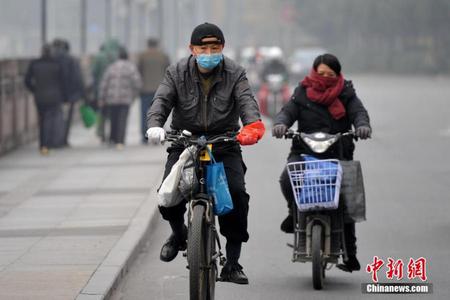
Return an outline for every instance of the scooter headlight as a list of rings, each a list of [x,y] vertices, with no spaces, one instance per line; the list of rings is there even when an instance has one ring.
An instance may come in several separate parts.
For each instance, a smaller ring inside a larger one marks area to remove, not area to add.
[[[313,152],[318,153],[323,153],[328,150],[329,147],[335,143],[336,139],[337,138],[328,139],[330,140],[320,141],[316,141],[312,139],[307,137],[303,137],[303,141],[310,147]]]

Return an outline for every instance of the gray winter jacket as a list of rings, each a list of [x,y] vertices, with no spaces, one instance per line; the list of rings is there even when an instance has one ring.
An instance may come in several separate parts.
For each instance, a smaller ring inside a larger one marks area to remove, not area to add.
[[[135,65],[131,61],[120,59],[108,67],[101,81],[99,92],[99,99],[104,100],[107,105],[130,105],[138,95],[142,84],[140,75]]]
[[[156,92],[153,103],[147,114],[147,127],[162,127],[173,108],[173,114],[171,127],[175,130],[186,129],[195,134],[205,133],[216,134],[239,130],[239,117],[244,125],[260,120],[260,115],[258,105],[252,93],[247,80],[245,70],[230,59],[225,57],[219,68],[213,75],[209,95],[203,95],[200,79],[194,56],[190,56],[169,67],[162,82]]]

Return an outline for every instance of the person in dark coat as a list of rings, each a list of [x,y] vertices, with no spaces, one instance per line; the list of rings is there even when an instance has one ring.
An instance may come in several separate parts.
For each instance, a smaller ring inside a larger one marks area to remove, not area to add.
[[[371,138],[371,129],[369,116],[361,101],[356,94],[351,81],[345,80],[341,71],[341,64],[333,54],[322,54],[315,59],[310,75],[306,76],[295,90],[291,99],[276,116],[272,133],[277,138],[282,138],[288,129],[297,121],[298,125],[298,131],[307,133],[322,132],[333,134],[345,132],[355,128],[356,136],[362,139]],[[322,156],[315,153],[299,139],[294,139],[287,162],[300,161],[303,153],[322,159],[333,158],[340,158],[338,145],[331,146]],[[295,206],[295,201],[287,170],[283,169],[280,179],[281,190],[288,203],[289,214],[281,225],[281,230],[287,233],[293,233],[294,229],[292,213]],[[349,259],[345,262],[345,269],[349,271],[360,270],[360,265],[356,257],[356,246],[355,223],[349,223],[344,226],[346,238],[346,243]],[[341,138],[343,151],[342,155],[344,160],[352,160],[355,146],[351,136],[345,136]]]
[[[283,76],[283,81],[288,81],[289,77],[289,73],[287,68],[285,64],[278,58],[274,58],[269,61],[264,65],[261,76],[261,80],[264,82],[268,82],[268,76],[274,74],[279,74]]]
[[[216,159],[223,162],[234,209],[226,215],[219,216],[220,231],[226,238],[226,252],[227,262],[221,272],[221,280],[241,284],[248,284],[248,279],[239,263],[242,244],[248,241],[247,220],[250,197],[246,191],[244,178],[246,170],[242,157],[240,145],[254,145],[262,138],[265,128],[261,120],[258,106],[247,80],[244,68],[223,55],[225,40],[222,31],[215,24],[205,23],[197,26],[192,32],[190,45],[191,55],[181,60],[167,69],[164,79],[157,89],[153,103],[148,113],[148,129],[147,134],[150,142],[159,143],[164,141],[165,132],[163,127],[170,113],[172,112],[171,128],[175,130],[188,130],[195,136],[220,135],[230,131],[240,131],[236,138],[239,143],[215,145],[212,151]],[[181,249],[186,249],[187,228],[184,223],[184,214],[186,210],[186,200],[173,207],[159,207],[162,217],[169,222],[172,233],[161,249],[160,259],[167,262],[173,260]],[[166,178],[184,149],[173,143],[167,150],[168,154],[164,176]],[[243,128],[240,128],[239,119],[243,122]]]
[[[105,72],[108,67],[118,59],[119,53],[121,47],[119,41],[116,39],[112,38],[107,40],[101,45],[100,50],[97,54],[93,56],[91,63],[91,74],[93,82],[92,83],[91,88],[93,91],[93,101],[89,104],[98,111],[99,118],[97,120],[97,128],[96,133],[103,143],[108,142],[107,133],[107,125],[109,121],[109,116],[108,111],[106,106],[100,107],[99,90],[102,79]]]
[[[42,47],[42,54],[40,58],[32,61],[29,66],[25,78],[25,86],[33,93],[38,113],[39,121],[39,140],[40,152],[44,155],[48,154],[50,148],[60,147],[61,145],[63,131],[59,129],[63,126],[62,113],[62,104],[66,95],[63,82],[63,69],[61,65],[56,59],[51,56],[51,46],[47,44]]]
[[[63,144],[65,146],[69,146],[68,137],[69,139],[70,129],[73,117],[73,112],[75,103],[84,97],[84,81],[82,76],[81,67],[78,59],[70,54],[70,46],[69,42],[63,39],[55,39],[52,44],[52,48],[54,56],[61,64],[63,68],[63,80],[67,94],[65,101],[67,107],[65,121]]]
[[[140,54],[138,60],[138,69],[141,75],[143,84],[141,90],[140,96],[141,102],[141,125],[142,143],[146,144],[148,140],[146,137],[147,126],[146,121],[146,117],[148,110],[152,103],[156,91],[164,76],[165,71],[170,63],[169,58],[158,46],[158,40],[151,38],[147,41],[148,48]]]

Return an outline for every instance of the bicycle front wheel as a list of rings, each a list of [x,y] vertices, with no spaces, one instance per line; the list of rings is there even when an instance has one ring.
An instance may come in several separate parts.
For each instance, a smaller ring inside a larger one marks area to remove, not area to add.
[[[189,228],[188,247],[187,251],[188,257],[190,289],[190,300],[206,300],[207,298],[208,272],[206,272],[206,258],[205,251],[206,253],[205,232],[206,231],[204,218],[205,212],[205,207],[202,205],[197,205],[193,207],[192,216],[192,220]]]
[[[218,255],[216,247],[216,243],[217,233],[215,229],[214,225],[209,225],[206,230],[206,234],[207,238],[206,241],[207,245],[206,250],[206,260],[208,267],[207,271],[208,285],[208,291],[207,300],[214,300],[215,296],[215,284],[217,280],[217,259]],[[212,218],[215,216],[211,214]]]

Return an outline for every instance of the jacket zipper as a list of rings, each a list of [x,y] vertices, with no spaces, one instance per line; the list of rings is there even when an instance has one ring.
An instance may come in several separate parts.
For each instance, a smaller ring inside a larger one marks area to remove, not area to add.
[[[200,81],[199,83],[198,81],[197,86],[199,93],[199,99],[202,99],[202,95],[203,97],[203,103],[201,103],[201,116],[205,131],[206,133],[207,127],[207,95],[203,95],[203,91]]]
[[[204,105],[202,105],[204,126],[205,132],[206,133],[208,128],[207,123],[208,120],[207,115],[207,106],[208,96],[209,95],[204,95],[204,101],[203,99]],[[212,83],[210,87],[209,92],[208,94],[211,94],[211,92],[218,81],[216,79],[216,81]],[[199,89],[202,90],[202,88]]]
[[[203,112],[203,116],[204,122],[205,134],[207,131],[207,103],[208,97],[209,96],[205,95],[204,99]]]

